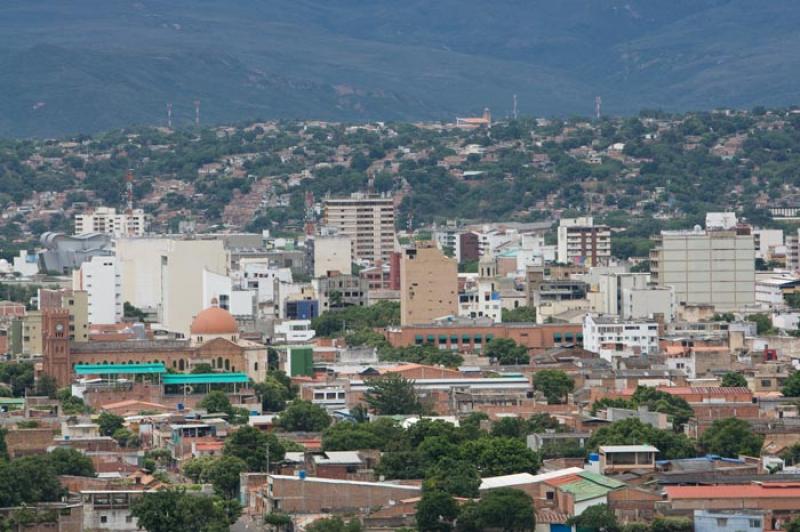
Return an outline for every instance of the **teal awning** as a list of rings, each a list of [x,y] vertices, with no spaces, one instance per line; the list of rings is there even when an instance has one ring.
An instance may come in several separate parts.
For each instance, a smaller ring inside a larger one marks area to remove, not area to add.
[[[139,364],[79,364],[75,366],[75,373],[79,375],[97,375],[120,374],[162,374],[166,373],[166,369],[163,363],[141,363]]]
[[[162,380],[163,384],[168,385],[201,384],[249,383],[249,377],[244,373],[206,373],[204,374],[165,374]]]

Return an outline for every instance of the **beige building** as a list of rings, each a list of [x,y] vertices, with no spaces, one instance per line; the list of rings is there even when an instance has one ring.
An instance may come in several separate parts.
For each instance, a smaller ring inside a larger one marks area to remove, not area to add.
[[[229,257],[222,240],[182,240],[163,238],[142,238],[138,239],[119,239],[116,248],[122,283],[122,300],[140,308],[157,311],[160,323],[168,330],[188,334],[191,321],[208,303],[203,301],[203,270],[222,275],[228,275]]]
[[[340,235],[350,238],[352,243],[352,259],[362,259],[374,262],[377,258],[388,262],[395,243],[395,209],[393,197],[386,195],[376,195],[354,194],[347,198],[327,198],[324,203],[324,224],[338,230]]]
[[[336,236],[315,236],[314,241],[314,277],[317,278],[328,276],[328,272],[338,272],[345,275],[350,275],[352,272],[352,242],[350,238],[346,236],[334,235]]]
[[[143,210],[136,209],[129,213],[125,212],[118,213],[115,208],[103,207],[98,207],[93,212],[75,215],[75,234],[100,233],[111,234],[117,236],[142,236],[146,230],[147,217]]]
[[[416,247],[403,250],[400,266],[401,304],[401,325],[428,324],[437,318],[458,314],[458,274],[456,261],[444,255],[436,246],[434,242],[417,242]]]
[[[748,229],[703,230],[698,227],[691,231],[663,231],[657,241],[656,248],[651,251],[650,259],[652,280],[659,285],[673,287],[675,303],[692,305],[707,304],[713,305],[716,311],[728,311],[740,309],[755,303],[755,255],[753,238]]]
[[[611,236],[610,227],[603,225],[594,225],[593,217],[581,217],[570,219],[561,219],[558,229],[557,257],[558,263],[569,264],[580,264],[588,266],[604,266],[609,264],[611,256]]]
[[[79,342],[87,342],[89,338],[89,295],[87,291],[63,289],[59,290],[41,289],[38,292],[38,298],[39,302],[38,307],[40,310],[57,308],[67,309],[69,313],[69,337],[70,341]],[[40,322],[41,316],[38,317]]]

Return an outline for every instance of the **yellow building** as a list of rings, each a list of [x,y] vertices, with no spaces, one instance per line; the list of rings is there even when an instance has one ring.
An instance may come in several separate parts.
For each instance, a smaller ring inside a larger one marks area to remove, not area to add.
[[[417,242],[416,247],[405,249],[402,254],[400,267],[401,303],[401,325],[428,324],[438,318],[450,315],[456,315],[458,311],[458,274],[456,261],[444,255],[433,242]]]

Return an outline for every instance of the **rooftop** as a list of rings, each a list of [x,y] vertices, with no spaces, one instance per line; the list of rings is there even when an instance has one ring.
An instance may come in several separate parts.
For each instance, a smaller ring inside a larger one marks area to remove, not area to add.
[[[651,452],[658,453],[659,449],[651,445],[611,445],[607,446],[600,446],[599,449],[601,453],[619,453],[642,452]]]
[[[668,486],[664,488],[668,499],[736,499],[740,500],[752,498],[800,498],[800,483],[784,483],[744,484],[716,485],[711,489],[707,486]]]

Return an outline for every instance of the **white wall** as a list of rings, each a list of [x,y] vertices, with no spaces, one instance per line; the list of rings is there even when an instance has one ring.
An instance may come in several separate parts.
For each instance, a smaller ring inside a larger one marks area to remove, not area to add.
[[[321,236],[314,239],[314,277],[324,277],[328,271],[338,271],[343,274],[350,275],[352,271],[352,244],[350,238],[342,236]]]
[[[73,290],[83,290],[87,292],[88,300],[88,319],[90,324],[113,324],[119,322],[122,316],[121,279],[116,257],[93,257],[90,261],[83,263],[80,269],[73,271]]]

